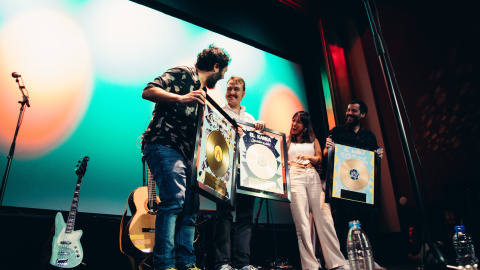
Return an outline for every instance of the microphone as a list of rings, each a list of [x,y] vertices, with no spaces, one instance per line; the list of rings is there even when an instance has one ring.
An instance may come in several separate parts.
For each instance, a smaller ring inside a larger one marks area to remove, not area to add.
[[[18,79],[18,78],[22,76],[16,72],[12,72],[12,77],[17,79],[16,81],[19,85],[19,87],[24,99],[23,102],[18,102],[20,103],[24,103],[28,106],[26,107],[30,107],[30,104],[28,99],[28,95],[25,95],[24,91],[23,93],[23,89],[25,89],[25,86],[21,86]]]

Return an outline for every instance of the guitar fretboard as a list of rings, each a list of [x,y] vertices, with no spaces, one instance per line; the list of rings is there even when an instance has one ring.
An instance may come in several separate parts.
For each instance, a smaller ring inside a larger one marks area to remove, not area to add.
[[[86,171],[87,162],[89,161],[89,157],[84,157],[78,166],[76,173],[78,176],[76,187],[74,193],[70,211],[68,217],[66,224],[65,233],[72,233],[74,229],[74,225],[77,211],[79,198],[80,190],[82,179]]]
[[[156,190],[154,178],[147,164],[147,171],[148,199],[148,205],[149,211],[154,212],[157,210]]]
[[[74,193],[74,194],[71,207],[66,224],[65,234],[66,233],[70,233],[73,231],[78,205],[80,189],[83,176],[79,175]]]

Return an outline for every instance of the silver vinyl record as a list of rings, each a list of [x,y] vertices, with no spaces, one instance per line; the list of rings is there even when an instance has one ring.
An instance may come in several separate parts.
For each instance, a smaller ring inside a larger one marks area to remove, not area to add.
[[[251,146],[247,149],[246,158],[247,164],[250,170],[258,177],[264,179],[269,179],[273,177],[276,173],[277,169],[277,162],[275,157],[271,150],[265,146],[257,144]]]

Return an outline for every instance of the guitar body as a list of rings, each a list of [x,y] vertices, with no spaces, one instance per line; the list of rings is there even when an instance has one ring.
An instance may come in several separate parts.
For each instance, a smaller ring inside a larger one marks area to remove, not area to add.
[[[128,235],[131,242],[136,248],[144,253],[149,253],[153,252],[153,247],[155,240],[155,225],[156,213],[149,211],[148,204],[148,189],[147,185],[142,187],[138,188],[131,193],[129,197],[129,207],[132,214],[133,215],[127,226],[128,230]],[[157,202],[161,202],[158,196],[156,196]]]
[[[152,262],[153,257],[152,254],[155,241],[155,226],[157,207],[160,200],[156,193],[155,181],[147,165],[148,186],[143,186],[136,189],[129,194],[127,201],[127,207],[122,217],[120,225],[120,233],[119,237],[120,251],[127,256],[133,269],[142,269],[142,266]],[[127,224],[127,215],[129,209],[132,215]],[[146,161],[143,158],[144,166]]]
[[[82,247],[80,243],[80,239],[83,233],[81,230],[73,231],[70,233],[65,233],[66,227],[62,214],[58,212],[55,219],[55,234],[53,238],[52,247],[52,255],[50,260],[50,264],[58,267],[65,268],[72,268],[78,266],[82,262],[83,256],[83,252]]]

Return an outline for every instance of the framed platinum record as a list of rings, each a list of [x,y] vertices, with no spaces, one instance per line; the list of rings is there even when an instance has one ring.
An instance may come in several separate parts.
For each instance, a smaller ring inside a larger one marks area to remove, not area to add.
[[[237,158],[236,145],[238,145],[238,133],[235,131],[238,126],[234,120],[228,116],[220,106],[207,94],[207,99],[205,105],[198,105],[199,110],[197,127],[196,146],[197,151],[195,151],[192,164],[192,175],[190,185],[201,195],[217,203],[221,203],[233,208],[235,199],[235,184],[238,167],[237,165]]]
[[[237,181],[237,193],[286,202],[291,202],[290,186],[290,182],[288,170],[288,166],[282,166],[287,163],[287,155],[286,157],[287,150],[285,134],[280,132],[265,128],[263,133],[258,132],[253,130],[254,125],[243,121],[237,121],[237,123],[245,127],[243,136],[239,140],[238,149],[240,166],[240,175]]]

